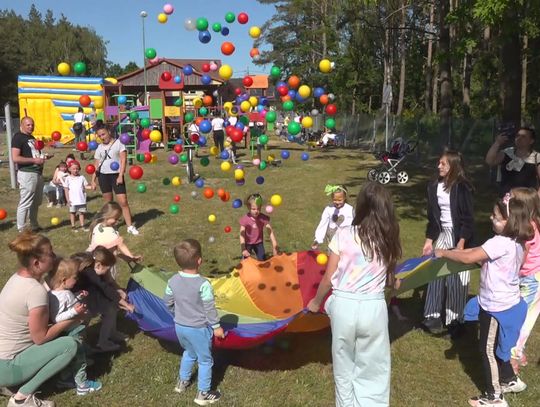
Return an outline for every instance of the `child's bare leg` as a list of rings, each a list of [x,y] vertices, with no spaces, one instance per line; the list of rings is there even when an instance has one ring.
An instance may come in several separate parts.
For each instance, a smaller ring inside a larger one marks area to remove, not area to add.
[[[81,228],[84,228],[85,217],[84,213],[79,213],[79,221]]]
[[[72,228],[75,228],[76,226],[76,219],[75,215],[77,214],[73,213],[70,212],[70,221]]]

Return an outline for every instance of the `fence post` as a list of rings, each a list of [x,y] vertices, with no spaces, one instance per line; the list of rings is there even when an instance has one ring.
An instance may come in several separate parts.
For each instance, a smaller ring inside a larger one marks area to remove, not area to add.
[[[7,147],[8,153],[10,174],[11,186],[12,190],[16,188],[16,175],[15,167],[12,156],[11,151],[12,129],[11,111],[9,102],[7,102],[4,107],[6,120],[6,127]]]

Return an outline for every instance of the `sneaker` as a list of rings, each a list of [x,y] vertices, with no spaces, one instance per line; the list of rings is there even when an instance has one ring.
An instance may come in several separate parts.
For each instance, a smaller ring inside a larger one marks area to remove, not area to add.
[[[82,385],[78,385],[77,388],[77,395],[82,396],[86,395],[92,392],[99,391],[102,387],[102,383],[99,381],[86,380]]]
[[[8,401],[7,407],[55,407],[56,405],[54,401],[42,400],[38,398],[33,394],[29,396],[24,402],[20,404],[16,402],[13,396]]]
[[[62,208],[63,205],[59,203],[57,205],[56,203],[56,208]]]
[[[139,235],[139,231],[137,229],[134,225],[132,225],[128,227],[127,230],[128,233],[136,236]]]
[[[47,208],[50,208],[54,206],[54,203],[53,202],[49,202],[47,205]]]
[[[216,402],[221,398],[221,394],[218,389],[215,391],[208,391],[204,392],[202,391],[198,391],[197,395],[194,401],[197,405],[204,406],[215,403]]]
[[[72,232],[78,233],[76,232],[78,232],[78,228],[75,226],[71,226],[71,228]]]
[[[175,392],[180,393],[184,392],[192,383],[190,380],[178,380],[178,381],[174,389]]]
[[[516,377],[516,379],[511,381],[507,383],[501,383],[502,392],[505,393],[518,393],[524,391],[527,387],[527,385],[518,377]]]
[[[100,352],[112,352],[120,350],[120,345],[117,344],[109,341],[106,342],[101,344],[97,344],[96,349]]]
[[[442,333],[443,329],[442,321],[438,318],[426,318],[422,323],[421,325],[423,329],[432,334],[438,334]]]
[[[91,230],[87,227],[82,227],[82,231],[87,232],[89,232]]]
[[[480,396],[474,397],[468,400],[469,405],[473,407],[493,406],[502,407],[509,407],[507,401],[503,398],[502,393],[498,398],[492,395],[488,395],[484,393]]]

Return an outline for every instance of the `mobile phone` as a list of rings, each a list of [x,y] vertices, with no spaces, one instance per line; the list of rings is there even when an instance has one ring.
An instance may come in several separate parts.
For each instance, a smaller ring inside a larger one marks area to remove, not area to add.
[[[513,142],[515,138],[517,130],[517,127],[515,123],[511,122],[505,122],[500,124],[497,128],[497,133],[506,136],[509,140],[509,141]]]

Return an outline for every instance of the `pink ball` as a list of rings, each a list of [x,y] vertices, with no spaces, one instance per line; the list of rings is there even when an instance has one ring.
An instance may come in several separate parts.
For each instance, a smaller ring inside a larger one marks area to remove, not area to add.
[[[148,61],[152,64],[157,64],[158,62],[158,58],[157,56],[153,58]]]
[[[259,115],[261,119],[264,119],[266,117],[267,111],[268,110],[261,110],[263,111],[259,112]]]
[[[163,8],[164,13],[168,15],[172,14],[174,11],[174,6],[168,3],[164,5]]]
[[[266,213],[270,214],[271,213],[272,213],[274,209],[272,205],[267,205],[265,208]]]
[[[260,163],[260,159],[256,158],[254,159],[253,159],[252,163],[254,166],[258,166]]]
[[[214,62],[213,61],[210,65],[210,71],[214,72],[217,71],[218,67],[218,65]]]

